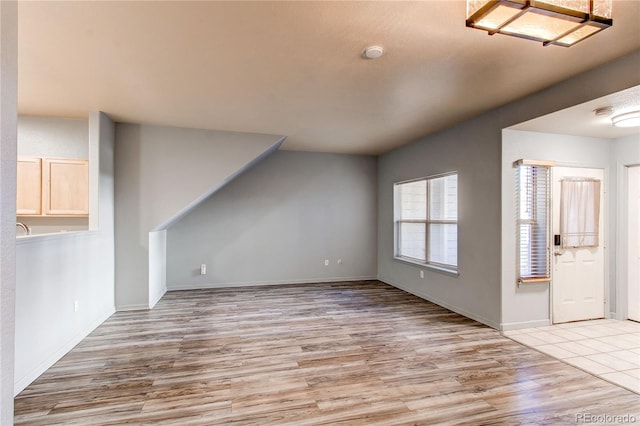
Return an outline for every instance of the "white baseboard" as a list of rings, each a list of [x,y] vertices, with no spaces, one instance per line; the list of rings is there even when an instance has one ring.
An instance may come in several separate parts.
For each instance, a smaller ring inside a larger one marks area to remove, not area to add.
[[[73,336],[50,354],[49,356],[21,377],[16,377],[14,381],[14,397],[24,390],[30,384],[46,371],[78,344],[88,335],[106,320],[115,312],[114,307],[97,316],[81,331]]]
[[[501,323],[499,329],[502,331],[507,331],[521,329],[538,327],[542,327],[551,325],[551,321],[548,319],[544,320],[537,320],[518,322],[505,323]]]
[[[146,304],[130,304],[126,305],[117,305],[116,307],[116,311],[118,312],[127,311],[144,310],[148,310],[149,306]]]
[[[167,291],[167,290],[166,286],[165,288],[161,289],[161,291],[153,297],[150,301],[148,308],[151,309],[157,304]]]
[[[152,309],[159,301],[163,297],[167,290],[168,289],[164,288],[157,294],[151,298],[149,304],[136,304],[116,305],[116,311],[119,312],[128,311],[145,310]]]
[[[342,277],[324,278],[302,279],[295,280],[273,281],[236,282],[228,283],[208,283],[196,284],[174,285],[167,285],[167,291],[188,290],[237,287],[259,286],[282,285],[304,284],[348,281],[356,281],[377,280],[377,277],[373,276],[362,276],[360,277]]]
[[[494,321],[490,320],[461,308],[439,300],[427,294],[397,283],[392,282],[389,280],[378,278],[379,281],[407,292],[438,305],[471,319],[495,329],[499,329],[500,324]]]

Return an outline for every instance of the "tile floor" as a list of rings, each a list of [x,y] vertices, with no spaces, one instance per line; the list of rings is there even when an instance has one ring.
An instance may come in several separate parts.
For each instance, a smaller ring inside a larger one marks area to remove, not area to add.
[[[550,326],[508,331],[503,331],[504,335],[518,342],[554,357],[599,377],[640,394],[640,323],[629,321],[622,321],[610,319],[585,321],[561,324]]]

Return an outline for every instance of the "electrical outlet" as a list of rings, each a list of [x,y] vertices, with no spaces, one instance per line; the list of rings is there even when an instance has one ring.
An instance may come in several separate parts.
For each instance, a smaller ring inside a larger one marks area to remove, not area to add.
[[[419,274],[421,279],[425,278],[424,277],[424,271],[422,270],[421,269]]]
[[[326,266],[329,266],[329,261],[327,258],[324,262],[325,267]]]
[[[79,302],[80,301],[76,300],[74,302],[74,312],[78,312],[79,308]]]
[[[337,264],[342,264],[342,262],[343,264],[342,259],[338,259],[337,262]]]
[[[200,274],[202,275],[206,275],[206,271],[207,265],[205,264],[201,264],[200,270]]]

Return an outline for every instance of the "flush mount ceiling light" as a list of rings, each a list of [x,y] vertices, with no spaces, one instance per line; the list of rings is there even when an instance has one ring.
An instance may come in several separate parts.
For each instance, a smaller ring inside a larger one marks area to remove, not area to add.
[[[542,42],[545,46],[551,44],[567,47],[571,46],[611,26],[612,22],[611,16],[612,0],[467,0],[467,13],[466,26],[487,31],[489,35],[499,33]]]
[[[612,124],[617,127],[636,127],[640,126],[640,110],[636,110],[622,114],[612,117]]]

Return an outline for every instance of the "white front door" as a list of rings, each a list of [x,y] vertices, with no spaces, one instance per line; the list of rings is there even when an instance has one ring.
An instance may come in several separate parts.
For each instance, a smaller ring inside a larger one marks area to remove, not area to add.
[[[628,282],[628,318],[636,321],[640,321],[640,165],[628,168],[628,247]]]
[[[590,178],[600,181],[599,208],[598,245],[594,247],[564,248],[554,245],[553,251],[552,292],[552,307],[553,323],[559,323],[599,318],[604,318],[604,245],[605,239],[604,232],[604,173],[602,169],[573,168],[565,167],[553,167],[553,235],[561,235],[561,188],[563,179],[568,181],[583,178]],[[571,206],[580,205],[579,209],[590,209],[589,205],[579,201]],[[583,217],[582,211],[574,211],[578,216]]]

